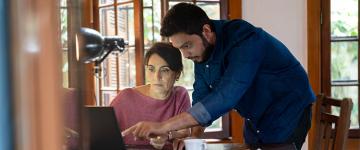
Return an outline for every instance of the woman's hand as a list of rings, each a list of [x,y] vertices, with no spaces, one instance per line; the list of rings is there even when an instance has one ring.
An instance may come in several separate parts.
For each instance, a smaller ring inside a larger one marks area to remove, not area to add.
[[[163,136],[159,136],[152,138],[150,138],[150,144],[156,149],[162,149],[166,143],[167,139],[167,136],[165,135]]]

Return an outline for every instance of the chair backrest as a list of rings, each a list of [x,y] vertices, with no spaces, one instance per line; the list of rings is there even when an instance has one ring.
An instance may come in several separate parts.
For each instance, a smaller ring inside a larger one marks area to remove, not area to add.
[[[64,97],[63,95],[64,100],[63,101],[64,121],[65,134],[66,138],[65,141],[67,150],[79,149],[79,133],[80,129],[79,118],[80,107],[81,102],[78,101],[78,91],[72,88],[64,88],[63,91]]]
[[[316,107],[316,130],[315,128],[316,134],[316,139],[315,150],[345,150],[346,146],[346,142],[348,137],[348,133],[350,125],[350,116],[353,104],[350,98],[338,99],[333,98],[325,96],[321,94],[317,96]],[[340,108],[340,112],[338,116],[331,113],[331,106],[338,107]],[[334,124],[334,128],[332,128]]]

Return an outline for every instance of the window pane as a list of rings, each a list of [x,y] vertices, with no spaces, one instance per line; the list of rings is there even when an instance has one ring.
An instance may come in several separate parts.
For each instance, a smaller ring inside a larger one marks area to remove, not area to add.
[[[337,80],[358,80],[358,43],[356,42],[332,42],[331,47],[331,79],[332,81]]]
[[[193,0],[169,0],[170,4],[172,2],[180,3],[178,2],[191,2],[192,4]]]
[[[117,3],[130,2],[134,1],[132,0],[117,0]]]
[[[99,5],[113,4],[114,2],[114,0],[99,0]]]
[[[99,10],[100,28],[100,33],[103,35],[115,35],[115,16],[114,9],[112,7],[109,7],[105,8],[100,8]]]
[[[179,1],[173,0],[169,2],[169,8],[170,8],[179,3],[184,2],[189,3],[193,3],[191,0],[187,1],[183,0],[185,1]]]
[[[160,31],[160,19],[157,19],[160,15],[159,12],[155,11],[154,13],[152,9],[144,9],[144,44],[146,47],[150,47],[155,41],[159,41],[161,40]],[[151,16],[154,15],[154,18]],[[159,16],[157,16],[158,14]],[[155,14],[152,14],[153,13]]]
[[[219,3],[209,2],[204,2],[198,1],[200,2],[196,2],[196,5],[202,8],[206,13],[209,17],[211,19],[220,19],[220,5]],[[169,2],[169,8],[173,7],[175,5],[181,2],[194,3],[191,1],[179,1],[173,0]],[[212,1],[216,1],[218,0],[214,0]]]
[[[331,92],[332,90],[332,95],[333,97],[341,99],[346,97],[351,98],[353,103],[353,107],[351,115],[351,123],[350,128],[354,129],[355,128],[359,128],[358,112],[358,89],[359,91],[358,87],[354,86],[341,87],[337,86],[338,87],[332,87]],[[333,112],[331,113],[335,114],[339,114],[339,110],[335,109],[332,109]]]
[[[67,48],[68,46],[68,37],[67,33],[68,29],[67,14],[67,9],[60,9],[60,16],[61,22],[60,20],[61,24],[60,26],[61,28],[61,47],[63,48]]]
[[[135,60],[135,51],[133,47],[132,47],[130,48],[129,48],[125,51],[119,54],[118,52],[114,52],[107,57],[102,64],[102,89],[116,89],[117,87],[117,77],[119,74],[119,83],[120,89],[122,89],[135,86],[136,77]],[[116,65],[117,61],[119,62],[119,66]]]
[[[119,36],[129,43],[129,46],[131,46],[135,44],[135,37],[134,32],[135,34],[134,27],[134,13],[133,4],[131,3],[129,4],[123,5],[119,5],[118,8],[118,23],[118,36]]]
[[[66,7],[67,5],[67,0],[60,0],[60,7]]]
[[[102,98],[104,106],[109,106],[112,100],[117,96],[117,92],[115,91],[102,91]]]
[[[187,59],[183,58],[183,62],[184,68],[183,72],[180,77],[179,79],[180,80],[176,82],[176,85],[178,85],[186,87],[187,89],[191,89],[193,88],[194,78],[194,64],[192,60]]]
[[[197,2],[196,5],[197,5],[203,9],[206,13],[210,19],[220,19],[220,4],[218,3],[209,3],[201,2]]]
[[[65,88],[69,87],[68,72],[68,51],[63,50],[62,55],[62,71],[63,83],[63,87]]]
[[[218,131],[222,131],[222,118],[221,117],[216,120],[209,126],[205,129],[205,132],[211,132]]]
[[[61,42],[62,60],[62,77],[63,87],[67,88],[68,86],[69,88],[68,73],[68,24],[67,20],[68,20],[67,8],[60,8],[60,30],[61,34],[60,36]],[[62,6],[66,6],[66,0],[62,0],[60,5]]]
[[[120,54],[119,59],[119,67],[118,69],[120,77],[119,79],[120,89],[128,88],[130,87],[134,87],[136,84],[136,73],[135,54],[135,48],[133,47],[129,47],[128,50],[127,50]]]
[[[357,36],[358,34],[358,1],[356,0],[331,0],[331,36]]]
[[[117,85],[117,69],[116,71],[117,63],[116,65],[117,59],[117,53],[113,52],[112,54],[108,55],[108,56],[102,63],[102,68],[101,72],[102,80],[102,86],[105,87],[111,87],[116,89]]]
[[[148,47],[153,44],[154,36],[155,36],[153,30],[154,30],[153,27],[154,27],[153,20],[153,9],[149,8],[145,8],[143,11],[144,19],[144,45]]]
[[[154,1],[153,5],[154,25],[153,23],[154,27],[154,40],[157,41],[161,41],[160,31],[161,25],[160,27],[161,21],[161,1]]]
[[[152,4],[153,2],[153,0],[143,0],[143,7],[150,7],[154,5]],[[155,1],[156,1],[157,0],[155,0]]]

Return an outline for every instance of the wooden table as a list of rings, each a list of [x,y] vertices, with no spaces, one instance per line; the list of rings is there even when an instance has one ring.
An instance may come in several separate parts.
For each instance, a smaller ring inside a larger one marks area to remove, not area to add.
[[[251,148],[248,146],[244,144],[232,143],[208,143],[207,146],[207,150],[254,150],[252,149],[256,150],[258,148]],[[260,148],[262,150],[296,150],[296,148],[294,145],[290,144],[269,144],[265,145],[261,145]]]
[[[207,150],[251,150],[248,145],[238,143],[207,143]],[[262,150],[296,150],[296,149],[293,145],[289,144],[272,144],[270,145],[262,145]],[[151,146],[136,146],[134,147],[127,147],[128,150],[157,150]],[[172,150],[172,147],[164,147],[164,150]]]
[[[207,146],[207,150],[250,150],[248,146],[244,144],[227,143],[226,143],[208,143]]]

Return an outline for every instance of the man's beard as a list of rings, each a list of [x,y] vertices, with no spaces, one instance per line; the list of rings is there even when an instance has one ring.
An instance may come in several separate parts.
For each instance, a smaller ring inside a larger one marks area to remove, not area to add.
[[[200,60],[202,61],[197,63],[199,63],[206,62],[204,61],[208,60],[211,55],[213,51],[215,46],[214,45],[209,43],[203,35],[199,36],[201,37],[203,45],[205,49],[203,55],[202,53],[202,58],[204,59]]]

